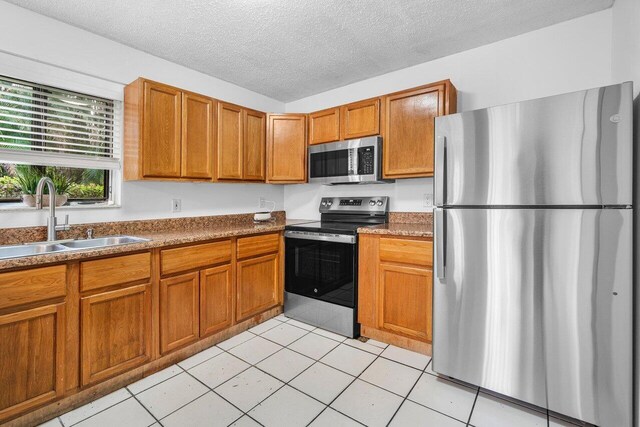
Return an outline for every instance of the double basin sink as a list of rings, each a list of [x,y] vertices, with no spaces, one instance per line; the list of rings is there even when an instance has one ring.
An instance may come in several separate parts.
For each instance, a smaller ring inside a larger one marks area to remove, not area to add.
[[[136,243],[146,242],[150,240],[132,236],[107,236],[105,237],[89,239],[68,240],[52,242],[48,242],[28,243],[20,245],[0,246],[0,260],[7,259],[48,254],[88,249],[94,249]]]

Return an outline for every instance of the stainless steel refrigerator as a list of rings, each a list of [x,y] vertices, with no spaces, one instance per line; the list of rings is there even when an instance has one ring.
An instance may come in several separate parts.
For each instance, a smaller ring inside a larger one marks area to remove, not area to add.
[[[633,204],[632,83],[627,83],[441,117],[435,121],[434,297],[433,310],[433,369],[438,373],[581,420],[602,426],[632,426],[633,262]]]

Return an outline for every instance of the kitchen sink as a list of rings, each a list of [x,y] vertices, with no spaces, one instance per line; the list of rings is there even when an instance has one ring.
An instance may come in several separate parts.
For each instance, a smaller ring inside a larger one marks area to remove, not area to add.
[[[108,236],[106,237],[76,240],[61,243],[64,247],[71,249],[81,249],[96,248],[128,244],[144,242],[150,241],[147,239],[131,236]]]
[[[131,236],[107,236],[98,238],[51,242],[28,243],[20,245],[0,246],[0,260],[62,252],[122,245],[150,241],[148,239]]]
[[[40,244],[31,244],[7,246],[0,246],[0,259],[6,259],[30,256],[39,255],[70,250],[69,248],[57,243],[42,243]]]

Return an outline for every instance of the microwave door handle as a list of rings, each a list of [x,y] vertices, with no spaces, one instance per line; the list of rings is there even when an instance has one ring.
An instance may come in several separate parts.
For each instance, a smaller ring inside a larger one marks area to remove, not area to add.
[[[445,135],[437,137],[435,146],[436,154],[435,158],[440,160],[440,164],[436,161],[435,168],[435,178],[434,182],[435,186],[435,191],[434,200],[436,206],[444,206],[446,201],[446,189],[447,187],[446,182],[447,176],[446,139]]]

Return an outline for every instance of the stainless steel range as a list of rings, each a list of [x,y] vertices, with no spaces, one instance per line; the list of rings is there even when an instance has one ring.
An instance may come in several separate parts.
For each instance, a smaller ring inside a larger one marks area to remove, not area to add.
[[[348,337],[358,337],[360,329],[357,320],[357,277],[358,265],[357,231],[358,227],[386,223],[388,218],[389,198],[385,196],[378,197],[330,198],[322,198],[320,205],[321,221],[287,226],[285,232],[285,288],[284,315]]]

